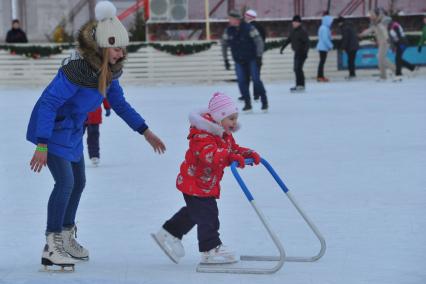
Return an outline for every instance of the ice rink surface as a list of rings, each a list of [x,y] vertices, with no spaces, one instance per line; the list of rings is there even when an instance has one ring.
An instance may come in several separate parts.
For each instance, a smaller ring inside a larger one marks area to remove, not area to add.
[[[192,111],[206,106],[212,93],[218,90],[238,98],[237,84],[193,85],[123,86],[127,99],[143,116],[153,131],[165,141],[168,150],[164,156],[155,155],[142,136],[132,131],[114,112],[101,126],[101,164],[96,169],[91,165],[86,152],[87,184],[78,213],[78,240],[90,250],[90,261],[77,264],[75,273],[60,274],[39,272],[43,245],[47,202],[54,181],[46,168],[40,175],[30,171],[29,164],[34,148],[25,138],[26,126],[33,106],[43,88],[5,87],[0,88],[0,138],[2,142],[0,149],[0,283],[68,283],[107,284],[159,283],[214,284],[220,283],[363,284],[426,284],[426,77],[416,77],[397,83],[380,83],[368,79],[352,82],[308,83],[306,94],[289,94],[290,82],[266,84],[270,102],[269,114],[261,114],[259,104],[254,103],[254,114],[240,114],[241,130],[234,135],[238,144],[254,149],[267,159],[283,179],[301,206],[312,219],[326,239],[327,251],[323,258],[314,263],[285,263],[282,269],[273,275],[204,274],[195,272],[199,257],[195,229],[183,239],[186,255],[178,265],[171,262],[155,244],[149,234],[155,231],[183,205],[183,199],[175,187],[175,179],[187,148],[188,114]],[[283,243],[288,255],[315,255],[319,248],[318,242],[267,172],[262,167],[248,167],[241,172],[257,202]],[[219,202],[222,242],[242,254],[274,255],[275,249],[230,171],[226,169]]]

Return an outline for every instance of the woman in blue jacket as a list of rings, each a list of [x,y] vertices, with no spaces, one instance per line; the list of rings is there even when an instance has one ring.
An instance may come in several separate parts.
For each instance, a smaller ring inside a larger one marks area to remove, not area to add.
[[[161,154],[165,151],[165,145],[148,127],[144,120],[126,101],[118,79],[122,73],[123,61],[126,55],[125,48],[128,44],[129,40],[127,31],[115,15],[116,9],[112,3],[107,1],[103,1],[98,3],[95,9],[97,21],[87,23],[81,29],[78,35],[78,49],[72,56],[64,61],[56,76],[43,92],[32,112],[27,131],[27,140],[37,145],[36,150],[30,164],[33,171],[40,172],[43,167],[47,165],[54,179],[55,184],[49,199],[46,234],[46,243],[42,256],[42,264],[46,266],[56,265],[73,268],[78,259],[88,259],[89,254],[88,250],[79,244],[74,237],[76,231],[75,218],[79,202],[85,183],[85,167],[82,141],[84,125],[88,113],[97,109],[106,97],[113,109],[133,130],[142,134],[155,151]]]
[[[324,67],[326,60],[328,51],[334,48],[333,47],[331,32],[331,26],[333,21],[333,17],[328,15],[324,15],[322,19],[322,23],[318,31],[318,42],[316,47],[319,52],[320,61],[318,66],[317,81],[320,82],[327,82],[330,80],[324,76]]]

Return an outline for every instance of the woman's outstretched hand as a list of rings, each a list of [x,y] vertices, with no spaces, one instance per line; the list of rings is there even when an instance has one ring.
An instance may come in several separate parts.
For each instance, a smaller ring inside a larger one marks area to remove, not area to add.
[[[31,170],[38,173],[39,172],[41,171],[43,167],[47,165],[47,151],[43,151],[35,150],[34,154],[30,162]],[[40,144],[39,145],[37,145],[41,147],[44,148],[48,145]]]
[[[166,150],[166,148],[164,144],[161,140],[161,139],[156,136],[150,129],[146,129],[143,135],[147,141],[153,148],[155,152],[159,154],[163,154]]]

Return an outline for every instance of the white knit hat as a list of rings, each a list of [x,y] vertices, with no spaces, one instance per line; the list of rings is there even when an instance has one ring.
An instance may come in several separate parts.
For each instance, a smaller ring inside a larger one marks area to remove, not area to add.
[[[231,98],[222,93],[217,92],[213,96],[209,101],[208,110],[210,114],[215,121],[219,123],[226,117],[235,113],[238,113],[238,108],[234,102]]]
[[[256,11],[255,11],[251,9],[250,9],[245,12],[245,16],[247,16],[254,19],[258,16],[257,15]]]
[[[129,38],[127,30],[116,16],[116,7],[109,1],[101,1],[96,4],[95,10],[95,16],[98,21],[95,34],[95,39],[100,48],[117,47],[126,47],[129,43]]]

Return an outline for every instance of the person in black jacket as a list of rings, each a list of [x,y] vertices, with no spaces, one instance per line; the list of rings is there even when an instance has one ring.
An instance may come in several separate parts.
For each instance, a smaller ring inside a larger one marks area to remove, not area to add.
[[[244,99],[245,105],[242,110],[245,112],[252,111],[251,101],[249,88],[250,76],[253,82],[254,88],[259,95],[262,103],[261,109],[266,112],[268,108],[268,103],[265,89],[263,83],[260,78],[258,65],[259,67],[262,63],[262,56],[264,48],[264,45],[259,33],[255,27],[243,21],[240,12],[236,10],[232,10],[229,14],[229,26],[225,29],[222,40],[222,52],[226,70],[230,70],[230,65],[227,54],[228,47],[230,47],[233,59],[235,63],[235,70],[241,95]]]
[[[7,32],[6,41],[8,43],[27,43],[28,41],[25,33],[20,27],[20,22],[18,19],[14,19],[12,22],[12,29]]]
[[[296,77],[296,86],[290,89],[291,92],[303,92],[305,89],[305,79],[304,75],[303,68],[304,63],[307,58],[309,47],[309,39],[307,31],[303,28],[302,23],[301,17],[299,15],[295,15],[292,20],[292,29],[289,36],[280,49],[280,53],[282,54],[287,45],[291,43],[292,50],[295,52],[294,57],[294,70]]]
[[[357,34],[351,22],[346,21],[344,17],[340,16],[336,21],[341,33],[342,38],[341,39],[340,49],[344,50],[347,54],[348,58],[348,62],[349,76],[344,78],[350,80],[356,77],[355,67],[356,69],[355,62],[356,54],[359,47],[359,42]]]
[[[257,14],[255,10],[250,9],[245,12],[244,17],[245,21],[255,27],[259,33],[261,38],[262,38],[264,45],[266,42],[266,32],[264,28],[256,21]],[[260,95],[258,91],[254,88],[254,84],[253,86],[253,96],[255,101],[259,100]],[[259,76],[260,76],[262,64],[261,63],[258,67],[259,71]],[[248,82],[250,82],[250,78],[248,78]],[[263,63],[263,60],[259,61]]]

